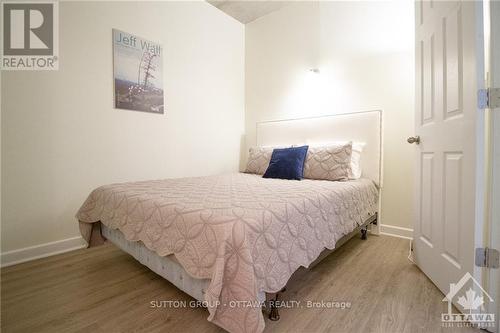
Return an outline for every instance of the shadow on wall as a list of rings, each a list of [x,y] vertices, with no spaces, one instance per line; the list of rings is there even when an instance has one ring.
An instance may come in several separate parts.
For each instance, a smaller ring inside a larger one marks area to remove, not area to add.
[[[247,136],[246,135],[242,135],[240,138],[240,163],[239,168],[240,172],[243,172],[245,170],[248,157],[248,147],[252,145],[250,144],[249,146],[246,141]]]

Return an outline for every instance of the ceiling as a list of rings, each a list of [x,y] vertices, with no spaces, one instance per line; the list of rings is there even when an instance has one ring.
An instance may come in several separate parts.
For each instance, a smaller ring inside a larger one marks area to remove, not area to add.
[[[289,1],[246,1],[242,0],[238,1],[226,0],[206,0],[208,2],[234,18],[244,24],[248,23],[279,9],[289,4]]]

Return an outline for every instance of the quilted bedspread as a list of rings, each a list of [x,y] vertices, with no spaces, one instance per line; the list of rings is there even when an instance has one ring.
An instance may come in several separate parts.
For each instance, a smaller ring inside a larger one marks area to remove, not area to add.
[[[207,278],[211,280],[209,287],[205,294],[211,321],[231,332],[261,332],[264,328],[264,319],[257,295],[259,291],[274,293],[282,289],[294,271],[313,262],[325,248],[333,249],[338,239],[352,230],[377,211],[378,191],[373,182],[367,179],[339,182],[312,180],[297,181],[274,179],[265,179],[258,175],[240,173],[216,176],[134,182],[108,185],[97,188],[89,196],[77,214],[83,236],[88,236],[91,223],[100,221],[108,227],[120,230],[129,241],[141,241],[151,250],[162,256],[173,254],[189,274],[196,278]]]

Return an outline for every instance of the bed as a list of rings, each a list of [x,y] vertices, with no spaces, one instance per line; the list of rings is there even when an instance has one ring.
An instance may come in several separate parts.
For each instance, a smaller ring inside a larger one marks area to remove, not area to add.
[[[257,145],[278,145],[331,140],[356,140],[368,143],[363,154],[363,175],[361,179],[340,182],[313,180],[292,181],[277,179],[265,179],[258,175],[240,173],[202,177],[157,180],[107,185],[94,189],[77,214],[82,235],[91,245],[101,242],[103,236],[196,299],[203,301],[209,312],[209,320],[231,332],[262,332],[265,324],[262,309],[267,294],[276,294],[284,288],[291,275],[301,266],[311,266],[350,237],[360,228],[366,229],[369,224],[376,222],[381,185],[381,110],[324,117],[259,123],[257,127]],[[377,234],[378,224],[371,230]]]

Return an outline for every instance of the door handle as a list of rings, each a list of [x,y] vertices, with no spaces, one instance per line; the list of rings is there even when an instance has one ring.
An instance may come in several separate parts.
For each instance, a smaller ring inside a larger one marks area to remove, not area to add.
[[[420,138],[419,136],[415,136],[413,137],[409,137],[407,140],[407,142],[411,144],[416,143],[417,145],[420,144]]]

